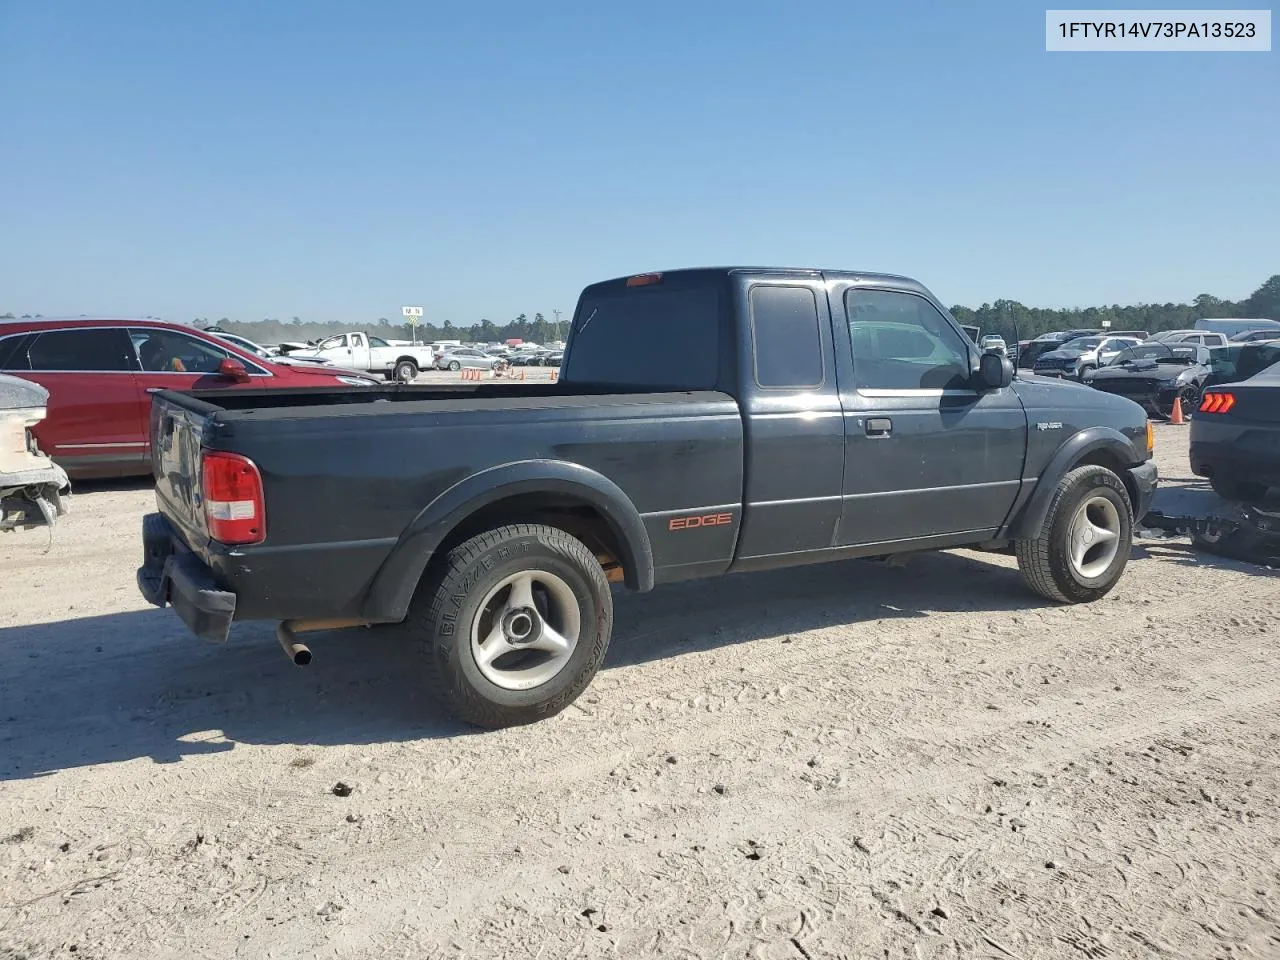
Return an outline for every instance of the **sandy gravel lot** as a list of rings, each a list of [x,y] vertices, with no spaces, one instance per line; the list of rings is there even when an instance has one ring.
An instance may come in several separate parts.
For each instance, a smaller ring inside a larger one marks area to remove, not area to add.
[[[922,557],[901,570],[854,562],[670,587],[644,597],[620,595],[611,660],[579,705],[541,725],[496,733],[469,732],[441,713],[419,686],[414,655],[376,631],[316,636],[314,665],[302,671],[286,662],[267,624],[241,625],[225,649],[190,640],[172,612],[147,608],[134,588],[139,517],[152,506],[150,490],[133,483],[78,495],[50,553],[38,532],[0,538],[0,958],[448,957],[1073,958],[1280,958],[1280,582],[1275,571],[1196,554],[1185,541],[1140,544],[1121,587],[1096,606],[1056,609],[1024,591],[1008,557],[958,552]],[[1184,428],[1161,427],[1157,446],[1166,483],[1189,483]]]

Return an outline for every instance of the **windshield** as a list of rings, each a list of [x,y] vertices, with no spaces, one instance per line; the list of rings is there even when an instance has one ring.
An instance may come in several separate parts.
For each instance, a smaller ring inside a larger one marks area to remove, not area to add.
[[[1184,344],[1146,343],[1125,349],[1115,357],[1111,365],[1118,366],[1141,361],[1154,361],[1160,363],[1197,363],[1197,346],[1193,344]]]
[[[1058,349],[1067,350],[1074,350],[1083,352],[1097,348],[1103,339],[1099,337],[1080,337],[1071,340],[1064,344]]]
[[[270,356],[266,350],[253,342],[234,335],[222,334],[222,338],[262,358],[269,358]]]

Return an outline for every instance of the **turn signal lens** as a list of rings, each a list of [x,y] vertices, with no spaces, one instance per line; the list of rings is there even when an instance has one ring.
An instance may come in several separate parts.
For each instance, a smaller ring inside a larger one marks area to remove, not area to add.
[[[1154,450],[1154,431],[1152,421],[1148,419],[1146,426],[1146,446],[1148,454],[1152,454]]]

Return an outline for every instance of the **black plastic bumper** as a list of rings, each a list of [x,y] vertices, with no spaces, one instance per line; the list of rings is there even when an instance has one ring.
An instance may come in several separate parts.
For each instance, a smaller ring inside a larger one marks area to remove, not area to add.
[[[162,608],[170,604],[188,628],[200,639],[220,644],[227,640],[236,605],[236,595],[219,587],[205,564],[189,551],[162,514],[147,514],[143,520],[144,564],[136,571],[139,590],[148,602]]]
[[[1132,480],[1132,489],[1136,495],[1132,504],[1135,519],[1141,520],[1149,511],[1158,485],[1158,470],[1154,460],[1149,460],[1144,463],[1129,469],[1129,473]]]

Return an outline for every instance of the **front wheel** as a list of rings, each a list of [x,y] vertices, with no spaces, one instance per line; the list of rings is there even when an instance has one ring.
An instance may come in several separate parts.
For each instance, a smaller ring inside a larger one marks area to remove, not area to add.
[[[604,659],[612,631],[612,596],[600,562],[582,542],[558,529],[542,525],[518,524],[498,528],[470,539],[450,552],[444,565],[418,589],[406,625],[419,642],[438,685],[457,713],[470,723],[493,729],[531,723],[555,715],[572,703],[590,683]]]
[[[1108,594],[1124,572],[1131,550],[1133,521],[1131,502],[1121,479],[1112,471],[1100,466],[1083,466],[1070,471],[1061,480],[1053,496],[1045,522],[1038,536],[1016,541],[1015,548],[1020,572],[1029,587],[1046,598],[1062,603],[1077,603],[1094,601]]]

